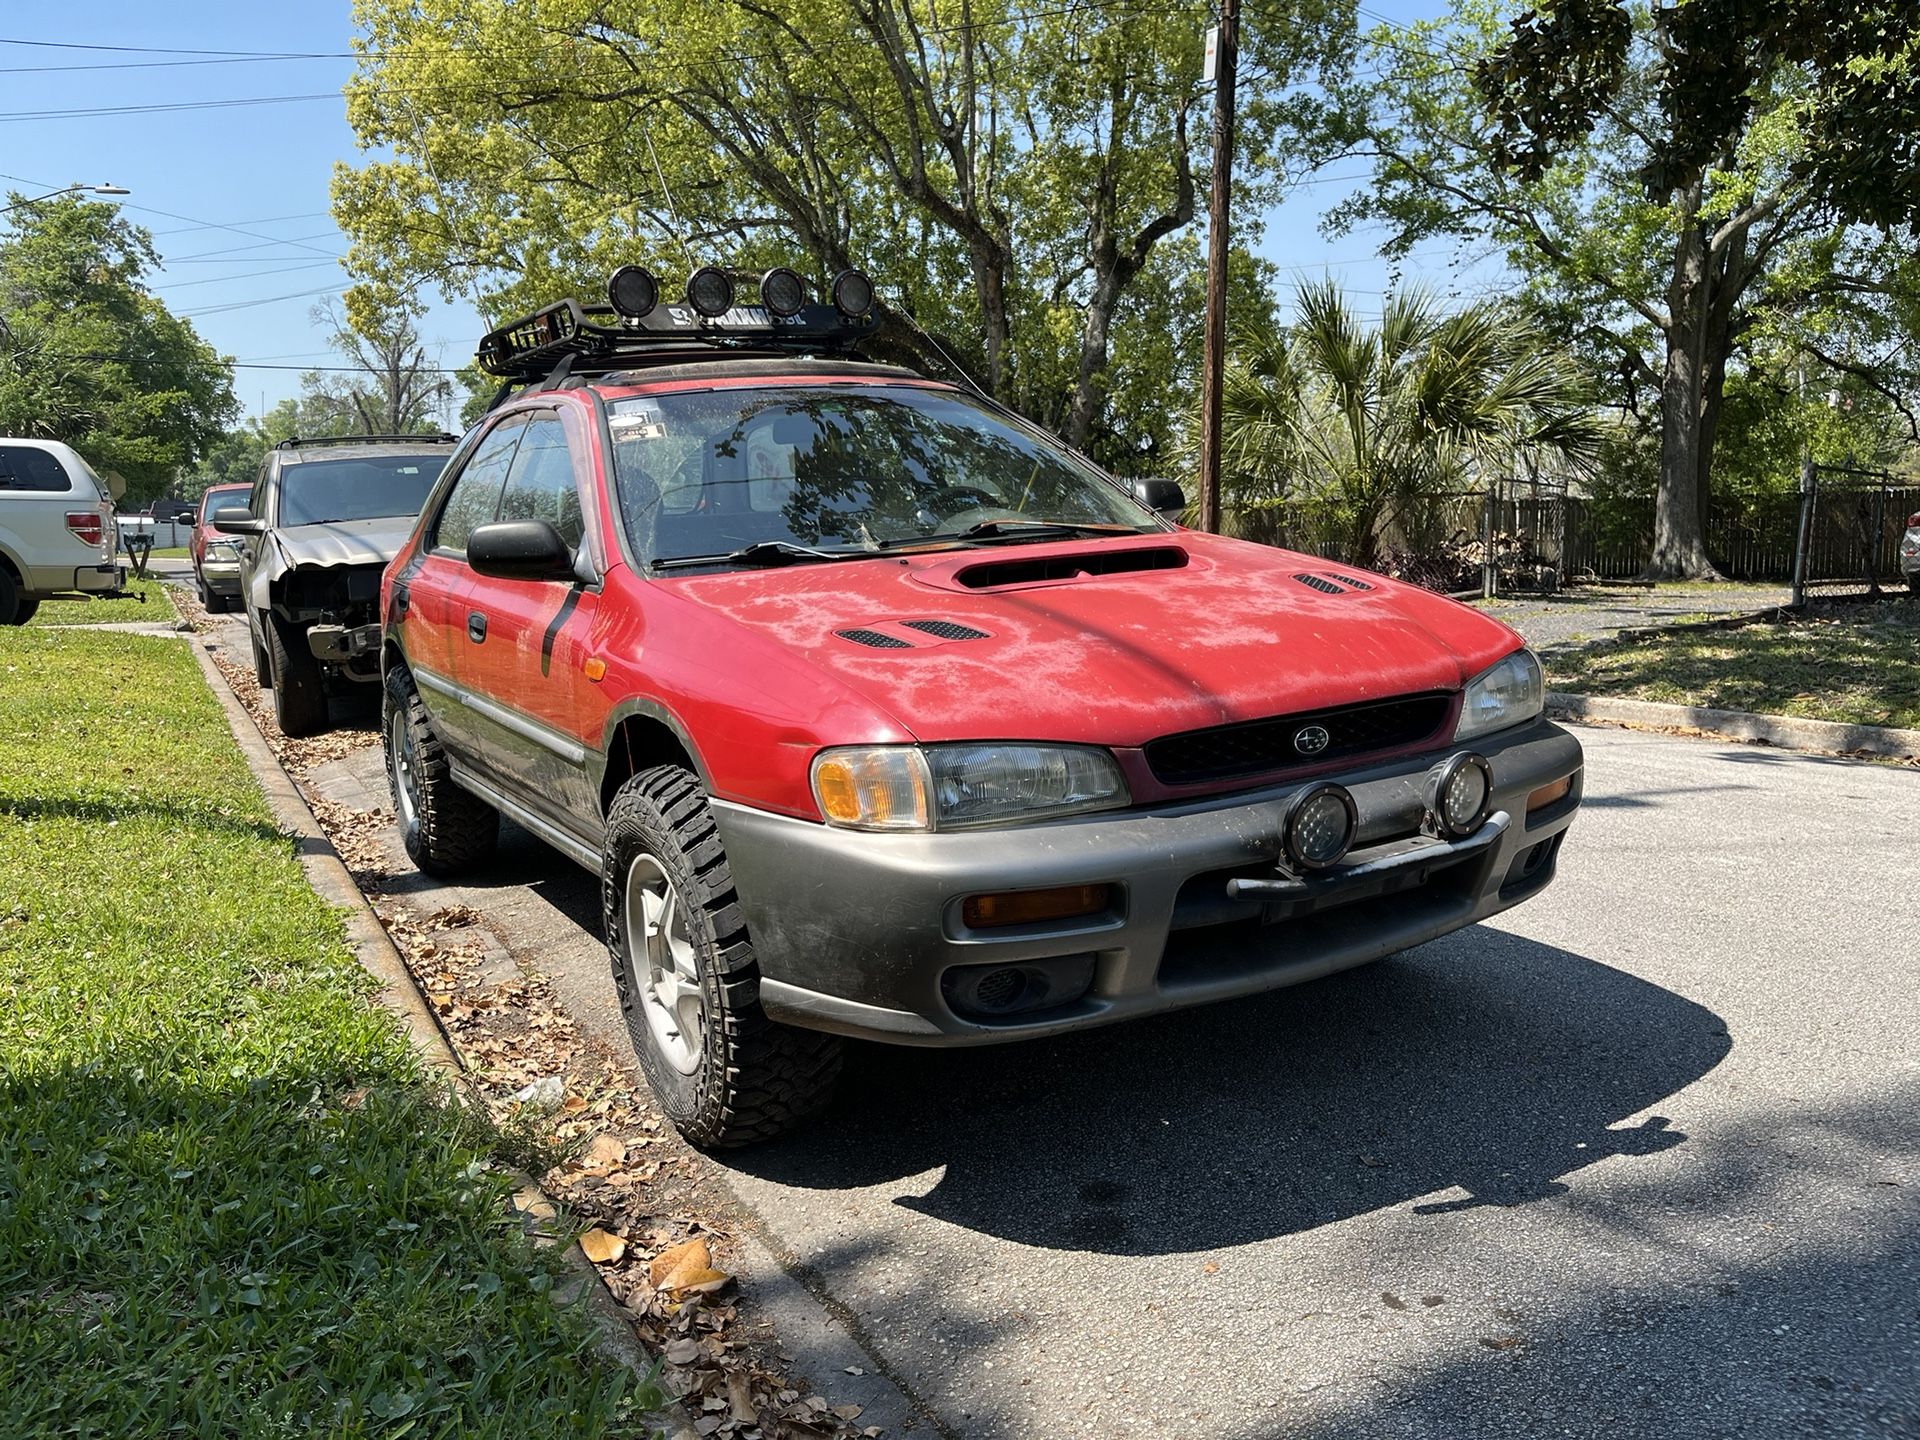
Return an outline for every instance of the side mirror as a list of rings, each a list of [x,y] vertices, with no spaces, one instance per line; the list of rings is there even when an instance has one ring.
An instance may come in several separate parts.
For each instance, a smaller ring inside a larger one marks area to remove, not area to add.
[[[467,538],[466,561],[477,575],[509,580],[573,582],[576,578],[574,551],[548,521],[537,519],[492,521],[475,528]]]
[[[251,515],[247,508],[236,506],[225,506],[216,511],[212,518],[213,528],[222,533],[232,535],[259,535],[264,533],[265,527],[264,521]]]
[[[1160,478],[1135,478],[1131,483],[1134,496],[1143,505],[1168,518],[1176,518],[1186,509],[1186,502],[1182,488],[1176,481]]]

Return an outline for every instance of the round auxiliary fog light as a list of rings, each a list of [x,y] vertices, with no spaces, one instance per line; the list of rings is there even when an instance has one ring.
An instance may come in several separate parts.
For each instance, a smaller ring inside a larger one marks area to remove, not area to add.
[[[1310,870],[1325,869],[1343,858],[1351,846],[1357,830],[1357,810],[1349,791],[1336,784],[1324,784],[1305,792],[1291,807],[1283,831],[1283,842],[1288,858],[1296,867]]]
[[[842,272],[833,279],[831,290],[833,302],[840,313],[850,318],[859,318],[870,311],[874,302],[874,289],[869,277],[857,269],[850,269]]]
[[[658,287],[655,277],[645,268],[635,265],[624,265],[615,270],[608,280],[607,293],[610,304],[623,318],[640,319],[653,311],[658,301]]]
[[[703,266],[692,273],[688,280],[686,294],[688,303],[696,312],[708,318],[719,318],[733,308],[734,294],[732,281],[723,270],[714,266]]]
[[[776,317],[787,318],[797,314],[806,302],[805,284],[801,276],[790,268],[778,267],[765,272],[760,284],[760,294],[763,305]]]
[[[1470,835],[1482,825],[1490,812],[1492,800],[1492,778],[1489,763],[1477,754],[1467,753],[1452,757],[1434,774],[1428,805],[1439,831],[1448,838],[1459,839]]]

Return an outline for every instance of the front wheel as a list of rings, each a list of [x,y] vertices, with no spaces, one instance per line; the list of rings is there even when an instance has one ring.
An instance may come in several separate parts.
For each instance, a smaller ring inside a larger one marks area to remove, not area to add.
[[[383,729],[386,765],[399,830],[409,858],[423,873],[444,877],[470,870],[490,856],[497,842],[499,812],[478,797],[458,786],[451,777],[451,768],[411,676],[402,665],[395,664],[385,676]]]
[[[710,806],[695,777],[682,767],[664,765],[628,779],[608,810],[602,872],[604,926],[616,986],[634,1048],[660,1108],[688,1141],[704,1148],[731,1148],[764,1141],[786,1132],[826,1106],[838,1077],[842,1046],[839,1037],[775,1024],[760,1008],[758,967]]]
[[[4,564],[0,564],[0,625],[24,625],[37,609],[37,601],[28,601],[21,598],[17,584]]]
[[[328,727],[328,708],[320,665],[307,646],[304,629],[281,620],[278,615],[269,615],[265,627],[276,720],[284,736],[298,738],[320,733]]]

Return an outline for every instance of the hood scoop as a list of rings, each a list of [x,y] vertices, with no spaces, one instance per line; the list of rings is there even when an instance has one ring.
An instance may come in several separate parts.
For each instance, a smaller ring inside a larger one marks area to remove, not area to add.
[[[1069,582],[1107,575],[1185,568],[1189,562],[1187,551],[1176,546],[1154,546],[1117,549],[1089,550],[1039,556],[999,558],[962,567],[953,574],[954,581],[967,589],[984,590],[1031,584]]]

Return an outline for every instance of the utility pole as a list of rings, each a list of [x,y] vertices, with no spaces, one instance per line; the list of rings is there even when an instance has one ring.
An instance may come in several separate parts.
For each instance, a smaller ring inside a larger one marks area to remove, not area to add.
[[[1200,530],[1216,534],[1220,528],[1220,435],[1226,328],[1225,310],[1228,255],[1230,186],[1233,151],[1239,0],[1221,0],[1220,17],[1215,39],[1212,70],[1215,86],[1212,125],[1213,158],[1209,216],[1197,517]]]

